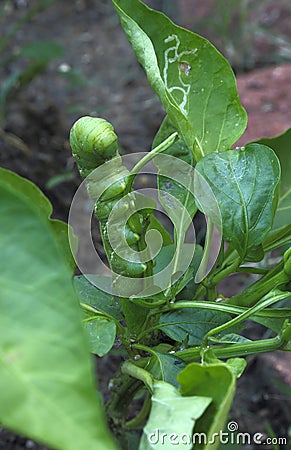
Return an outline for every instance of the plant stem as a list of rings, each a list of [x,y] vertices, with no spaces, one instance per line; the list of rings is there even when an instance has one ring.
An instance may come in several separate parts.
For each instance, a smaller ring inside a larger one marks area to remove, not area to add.
[[[142,381],[151,393],[153,392],[153,386],[154,380],[151,374],[144,369],[140,367],[137,366],[129,361],[125,361],[122,365],[121,368],[121,372],[130,376],[138,380]]]
[[[266,275],[264,274],[268,273],[268,269],[258,268],[256,267],[242,266],[237,269],[237,272],[239,272],[251,274]]]
[[[211,348],[217,358],[225,359],[230,358],[236,357],[247,356],[253,354],[262,353],[281,349],[282,351],[286,345],[286,341],[278,336],[274,338],[247,343],[239,344],[231,344],[227,346],[220,346],[216,348],[214,347]],[[187,363],[198,361],[200,360],[201,352],[201,347],[194,347],[182,351],[176,352],[176,356],[180,359]]]
[[[151,405],[151,397],[149,393],[150,392],[147,392],[145,400],[141,409],[137,416],[131,420],[126,423],[126,428],[130,428],[135,429],[139,428],[147,417],[148,416]]]
[[[117,421],[124,420],[126,411],[128,407],[135,395],[141,388],[142,384],[139,380],[133,379],[130,377],[123,378],[119,377],[113,381],[116,381],[116,386],[113,392],[106,405],[106,410],[108,415],[112,418],[115,423],[116,419]]]
[[[277,273],[279,267],[281,267],[282,263],[278,263],[281,264],[277,266],[270,271],[264,276],[240,293],[229,299],[228,299],[227,303],[235,305],[242,306],[251,307],[267,293],[273,289],[285,284],[291,279],[286,273],[283,268]]]
[[[238,268],[240,264],[241,260],[238,256],[231,264],[223,269],[211,278],[211,283],[214,285],[216,285],[225,278],[229,275],[237,271]]]
[[[210,252],[214,228],[212,220],[208,217],[207,224],[207,229],[205,243],[203,255],[199,268],[199,269],[196,275],[197,282],[199,282],[203,279],[204,279],[206,271],[208,261]]]
[[[139,172],[141,168],[154,158],[154,156],[168,149],[176,140],[178,136],[178,132],[175,132],[172,134],[160,144],[144,156],[133,168],[130,173],[130,175],[135,175]]]
[[[168,301],[165,299],[156,301],[152,301],[151,303],[151,298],[148,299],[148,301],[143,299],[132,297],[134,298],[129,298],[129,301],[133,301],[132,302],[141,306],[149,309],[153,309],[161,306],[165,304]]]
[[[249,309],[245,307],[237,306],[226,304],[222,302],[198,301],[180,301],[168,306],[167,311],[171,310],[175,310],[187,308],[192,308],[211,310],[223,312],[236,315],[239,315],[249,310]],[[278,318],[284,318],[291,317],[291,308],[273,308],[271,309],[267,309],[256,312],[253,316],[263,317]]]
[[[237,270],[240,263],[240,258],[237,257],[232,263],[223,269],[221,269],[218,273],[214,274],[210,274],[202,281],[195,294],[194,300],[195,299],[199,299],[204,292],[208,292],[211,288],[215,288],[217,284],[229,275],[233,273]],[[216,293],[216,288],[214,292]]]
[[[173,310],[186,309],[184,308],[195,309],[202,309],[223,312],[231,314],[238,316],[249,311],[249,308],[244,307],[240,306],[231,305],[227,303],[220,302],[204,301],[177,301],[162,308],[157,311],[158,314],[165,313]],[[257,317],[280,318],[286,318],[291,317],[291,308],[279,308],[277,309],[273,308],[271,309],[257,310],[256,313],[252,312],[250,316]],[[162,324],[157,324],[141,332],[136,339],[138,341],[155,330],[164,328]],[[149,348],[139,344],[135,344],[131,347],[151,353]],[[281,293],[284,295],[285,293]]]
[[[202,344],[203,347],[207,347],[208,343],[208,339],[209,337],[222,332],[242,322],[259,311],[264,309],[269,306],[277,302],[290,296],[290,292],[281,292],[279,291],[275,293],[270,292],[269,294],[253,307],[248,309],[238,316],[231,320],[219,326],[214,328],[207,333],[204,337]]]

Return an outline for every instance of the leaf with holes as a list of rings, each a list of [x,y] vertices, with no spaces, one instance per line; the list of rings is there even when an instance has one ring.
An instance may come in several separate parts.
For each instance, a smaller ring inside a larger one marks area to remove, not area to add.
[[[139,61],[142,65],[153,88],[161,100],[173,126],[179,133],[197,161],[204,155],[218,150],[222,151],[229,148],[242,134],[246,126],[247,119],[245,111],[241,105],[238,97],[234,75],[228,62],[215,48],[209,41],[189,31],[177,26],[161,13],[152,10],[138,0],[112,0],[126,34]]]

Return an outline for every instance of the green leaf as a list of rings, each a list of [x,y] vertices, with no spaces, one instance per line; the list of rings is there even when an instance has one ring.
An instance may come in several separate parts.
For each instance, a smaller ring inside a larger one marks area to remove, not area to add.
[[[212,336],[208,339],[212,342],[219,343],[240,343],[251,342],[251,340],[243,336],[233,333],[228,333],[219,337],[216,336]]]
[[[271,228],[278,200],[278,192],[280,177],[280,167],[278,159],[273,151],[265,146],[257,144],[249,144],[245,148],[208,155],[199,162],[196,167],[198,171],[210,185],[218,203],[222,217],[223,237],[228,242],[237,250],[242,259],[246,257],[248,251],[252,248],[261,244]],[[216,218],[210,216],[215,224]]]
[[[74,282],[75,288],[80,301],[88,304],[104,312],[119,321],[123,319],[123,316],[120,307],[119,303],[116,298],[92,285],[85,276],[74,276]],[[99,276],[95,274],[94,279],[98,282]]]
[[[181,309],[161,315],[159,323],[161,330],[171,338],[178,342],[187,342],[187,344],[191,346],[196,345],[200,345],[204,337],[210,330],[231,320],[231,316],[230,314],[207,310],[185,309]]]
[[[171,279],[171,283],[175,282],[185,271],[193,258],[194,245],[184,243],[187,230],[192,225],[191,233],[192,231],[192,240],[194,243],[195,237],[192,222],[193,217],[197,210],[197,208],[194,197],[193,174],[193,167],[182,160],[166,155],[162,154],[156,156],[154,161],[159,170],[158,175],[158,193],[160,202],[169,218],[172,222],[174,227],[174,234],[175,250],[172,261],[169,266],[168,278]]]
[[[189,267],[185,273],[177,283],[174,287],[174,291],[176,294],[176,300],[192,300],[200,284],[195,282],[195,277],[198,271],[203,255],[203,249],[200,245],[196,244],[195,247],[195,252],[191,263]]]
[[[226,363],[228,367],[229,370],[238,378],[242,375],[247,365],[247,363],[245,359],[240,357],[234,357],[236,358],[231,358],[227,359]]]
[[[92,285],[86,278],[85,276],[78,276],[74,278],[75,287],[80,301],[88,304],[94,307],[98,310],[102,311],[119,321],[126,319],[125,320],[127,326],[132,333],[138,333],[143,325],[148,313],[148,310],[125,298],[116,298]],[[100,275],[90,275],[90,279],[97,284],[101,282],[104,286],[107,278]],[[125,288],[125,283],[122,287]],[[130,288],[130,280],[129,283],[128,281]]]
[[[196,244],[194,250],[194,254],[189,266],[181,277],[173,284],[171,289],[172,295],[179,299],[185,300],[192,299],[199,285],[200,284],[195,283],[195,276],[197,272],[202,259],[203,254],[203,250],[200,245]],[[161,249],[155,260],[156,263],[153,270],[154,274],[157,274],[169,265],[175,254],[176,249],[175,245],[169,245]],[[189,247],[189,251],[193,252],[194,244],[190,244],[184,243],[184,249]]]
[[[250,319],[257,323],[258,323],[268,328],[278,334],[282,328],[285,320],[288,316],[286,313],[286,317],[282,318],[278,317],[270,318],[272,317],[264,317],[256,315],[257,316],[251,316]]]
[[[63,254],[64,258],[67,263],[68,267],[73,270],[76,268],[76,263],[71,250],[71,246],[73,246],[74,254],[76,254],[78,246],[78,240],[75,236],[72,229],[70,229],[70,233],[71,237],[69,243],[68,236],[68,225],[60,220],[50,220],[50,223],[60,250]]]
[[[178,445],[182,435],[188,435],[191,440],[192,431],[196,421],[198,420],[211,402],[211,398],[204,396],[198,396],[194,393],[187,397],[183,397],[175,387],[162,381],[155,381],[152,399],[152,406],[149,419],[144,429],[139,448],[139,450],[148,450],[153,449],[160,450],[173,448],[189,450],[192,448],[191,441],[187,443],[187,439]]]
[[[177,376],[180,371],[186,366],[180,359],[176,358],[174,354],[166,354],[166,352],[172,347],[166,344],[160,344],[159,346],[151,350],[152,355],[146,368],[153,376],[155,379],[167,382],[176,387],[178,387]]]
[[[154,229],[158,231],[161,235],[163,240],[163,246],[167,246],[171,244],[172,244],[172,239],[169,233],[153,214],[151,214],[150,218],[150,222],[148,227],[147,230],[148,231],[152,229]]]
[[[178,158],[187,163],[193,166],[193,159],[192,154],[189,150],[183,138],[179,137],[167,150],[162,153]],[[153,149],[162,143],[169,136],[176,131],[176,129],[170,120],[168,114],[164,119],[154,139],[152,146]]]
[[[205,39],[172,23],[166,16],[149,8],[138,0],[112,0],[126,34],[140,63],[144,68],[152,87],[159,97],[174,127],[178,131],[197,161],[204,155],[218,150],[222,151],[229,148],[242,134],[246,126],[246,114],[239,101],[234,75],[229,64],[221,54]]]
[[[203,350],[202,355],[203,363],[206,365],[215,364],[213,365],[221,364],[225,364],[230,371],[230,372],[234,374],[236,378],[240,377],[244,371],[247,365],[246,361],[245,359],[240,357],[230,358],[228,359],[224,362],[220,360],[217,357],[213,351],[214,347],[212,348],[207,348]],[[234,338],[234,341],[229,343],[242,342],[250,342],[249,340],[243,341],[245,340],[237,341]],[[220,342],[228,342],[223,340]],[[238,335],[233,335],[236,336]]]
[[[135,301],[130,301],[123,297],[120,301],[123,313],[125,317],[126,325],[129,331],[134,334],[138,334],[142,328],[146,320],[149,310],[138,305],[133,302]]]
[[[193,183],[194,179],[192,166],[180,159],[174,158],[163,154],[161,155],[157,155],[154,161],[159,170],[158,177],[159,199],[163,207],[168,214],[174,224],[183,218],[181,211],[185,208],[192,220],[197,210],[197,208],[194,196],[194,188]],[[187,220],[185,216],[185,226],[182,221],[182,225],[187,229],[188,225]],[[170,197],[174,197],[172,202]]]
[[[195,363],[191,363],[178,375],[178,380],[181,385],[180,391],[183,396],[195,395],[208,397],[212,398],[212,403],[196,423],[194,432],[207,436],[206,444],[195,441],[195,450],[214,450],[219,446],[218,438],[215,439],[215,443],[210,443],[211,439],[216,435],[213,434],[223,431],[233,399],[235,391],[235,377],[225,364],[221,364],[205,366]]]
[[[114,322],[98,316],[91,315],[85,318],[84,323],[85,330],[87,334],[90,346],[91,352],[101,357],[108,353],[111,349],[114,343],[116,335],[116,326]]]
[[[0,250],[1,254],[0,273],[1,296],[0,303],[0,381],[1,387],[0,422],[4,426],[42,442],[55,449],[70,450],[78,450],[82,448],[114,450],[115,446],[108,433],[103,412],[97,396],[88,345],[82,325],[80,308],[72,284],[72,272],[69,268],[55,236],[55,229],[48,217],[51,212],[51,205],[39,190],[30,182],[8,171],[0,169]]]
[[[285,133],[279,136],[273,138],[267,139],[268,138],[262,139],[257,143],[266,145],[274,150],[280,160],[282,172],[281,176],[280,195],[279,203],[274,220],[273,228],[275,229],[290,224],[291,210],[291,188],[290,183],[291,161],[291,127]]]
[[[270,251],[274,249],[276,249],[280,246],[283,246],[287,244],[291,244],[291,224],[289,224],[276,229],[271,230],[263,244],[264,244],[264,251]],[[276,218],[278,210],[277,211],[275,217],[275,221],[276,223]]]
[[[139,430],[129,430],[131,431],[126,431],[119,437],[118,441],[120,446],[122,450],[130,450],[137,449],[139,445],[140,439],[140,434]]]

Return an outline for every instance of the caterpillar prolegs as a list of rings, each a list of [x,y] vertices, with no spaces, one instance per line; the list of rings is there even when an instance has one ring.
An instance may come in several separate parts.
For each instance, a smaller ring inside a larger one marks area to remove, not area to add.
[[[149,217],[154,209],[136,211],[136,194],[130,192],[132,181],[129,172],[122,164],[122,160],[118,152],[118,139],[111,124],[104,119],[87,116],[79,119],[72,127],[70,135],[70,142],[73,156],[77,164],[80,173],[83,178],[87,178],[87,189],[92,199],[96,201],[94,211],[100,223],[100,229],[104,247],[110,267],[113,272],[129,277],[140,277],[148,270],[148,264],[138,260],[138,253],[143,245],[143,240],[149,221]],[[118,237],[122,232],[125,239],[117,239],[117,245],[113,247],[109,238],[109,231]],[[136,258],[134,262],[126,255],[135,251]],[[111,230],[108,230],[109,216],[114,211],[114,219],[110,221]],[[94,170],[102,165],[102,171],[96,174]],[[125,224],[125,216],[128,218]]]

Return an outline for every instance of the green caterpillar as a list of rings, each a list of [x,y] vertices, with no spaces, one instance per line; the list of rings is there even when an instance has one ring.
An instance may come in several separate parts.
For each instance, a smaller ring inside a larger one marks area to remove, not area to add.
[[[111,124],[103,119],[86,116],[80,119],[73,125],[70,135],[70,142],[73,156],[77,164],[80,173],[83,178],[87,177],[87,187],[89,194],[93,199],[97,199],[94,210],[95,214],[99,221],[103,244],[111,269],[116,273],[129,277],[141,277],[148,269],[147,263],[127,261],[126,257],[127,249],[118,247],[124,258],[116,254],[110,243],[108,236],[108,219],[110,214],[115,206],[114,227],[118,232],[124,231],[126,241],[132,250],[138,252],[142,249],[140,245],[148,223],[148,218],[152,210],[148,210],[141,213],[134,211],[124,226],[124,218],[129,210],[135,211],[135,194],[130,193],[131,180],[127,169],[122,165],[122,161],[118,151],[118,139]],[[103,164],[100,178],[91,172]],[[127,194],[127,201],[120,201],[126,196]]]

